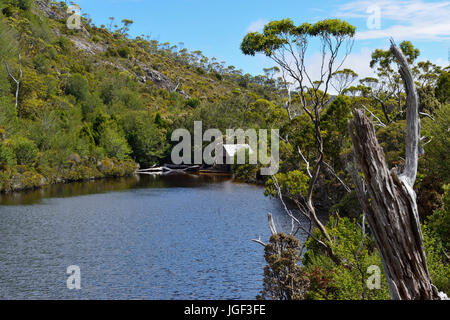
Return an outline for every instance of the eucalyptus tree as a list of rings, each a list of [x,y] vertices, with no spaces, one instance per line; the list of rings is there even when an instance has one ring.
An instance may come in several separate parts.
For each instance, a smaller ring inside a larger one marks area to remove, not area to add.
[[[339,70],[333,73],[333,75],[331,83],[332,86],[336,91],[339,95],[346,89],[350,87],[354,81],[358,78],[358,74],[352,70],[347,68],[345,69]]]
[[[443,70],[438,80],[437,80],[435,92],[436,97],[441,103],[446,104],[450,103],[450,70],[448,66],[445,70]]]
[[[413,66],[412,71],[416,82],[419,99],[419,113],[424,116],[427,116],[433,119],[433,115],[436,110],[440,108],[441,104],[436,94],[436,89],[439,78],[443,71],[440,66],[436,65],[429,61],[422,61],[417,63],[417,65]]]
[[[428,86],[435,87],[439,77],[442,72],[441,67],[427,60],[428,61],[422,61],[417,63],[417,65],[412,68],[413,75],[414,75],[416,80],[416,84],[420,87],[426,87]]]
[[[108,20],[109,18],[110,22],[108,26],[109,31],[111,32],[114,30],[112,30],[115,19],[115,17],[109,17]]]
[[[365,93],[369,95],[375,102],[381,106],[381,109],[386,120],[386,123],[390,123],[392,121],[390,115],[392,111],[390,107],[393,100],[394,91],[389,89],[389,83],[381,76],[380,78],[368,77],[364,78],[359,81],[361,86],[365,88]]]
[[[324,238],[331,244],[332,240],[323,224],[318,219],[313,199],[313,195],[317,186],[321,170],[324,166],[325,157],[324,152],[324,143],[321,127],[321,112],[326,106],[329,100],[329,91],[333,74],[338,71],[349,54],[353,45],[353,39],[355,32],[355,27],[344,21],[337,19],[329,19],[320,21],[314,24],[304,23],[297,26],[291,19],[284,19],[268,23],[264,28],[262,33],[256,32],[247,33],[241,44],[241,49],[244,54],[253,56],[258,53],[264,54],[276,63],[298,89],[296,94],[303,111],[313,124],[316,152],[313,160],[304,156],[299,146],[295,147],[309,168],[311,162],[313,167],[312,171],[307,170],[308,178],[305,194],[301,195],[304,200],[305,207],[299,207],[305,216],[316,224]],[[307,57],[308,49],[310,44],[317,45],[321,53],[319,70],[318,68],[316,77],[307,67]],[[326,243],[318,240],[329,252],[330,256],[334,257],[330,246]],[[286,208],[293,221],[299,222],[290,211]],[[274,183],[278,185],[274,176]],[[279,191],[281,201],[282,196]]]

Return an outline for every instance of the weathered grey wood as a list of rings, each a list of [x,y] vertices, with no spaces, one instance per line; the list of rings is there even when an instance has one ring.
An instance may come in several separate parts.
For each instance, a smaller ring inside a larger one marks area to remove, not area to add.
[[[268,222],[271,233],[272,236],[276,234],[277,234],[277,232],[274,220],[273,221],[273,217],[271,213],[268,213]],[[262,241],[260,237],[257,239],[252,239],[252,241],[260,244],[265,247],[268,245]],[[280,253],[281,255],[281,252]]]
[[[406,115],[406,121],[407,125],[406,132],[406,143],[405,145],[406,149],[405,158],[406,162],[405,167],[400,177],[402,180],[405,179],[407,184],[413,188],[416,179],[418,163],[418,155],[420,136],[419,100],[413,76],[408,64],[406,57],[393,41],[391,41],[391,50],[399,65],[399,71],[404,83],[405,91],[407,95],[406,104],[407,108]]]
[[[405,57],[396,45],[392,43],[391,50],[400,65],[400,73],[404,81],[407,94],[407,126],[406,149],[406,164],[404,170],[401,174],[397,174],[396,169],[389,170],[386,163],[384,153],[376,138],[374,126],[362,110],[354,110],[354,120],[349,124],[349,130],[353,142],[356,161],[365,178],[367,190],[364,189],[358,177],[353,174],[358,194],[358,198],[365,213],[382,259],[390,290],[392,299],[439,299],[438,290],[431,284],[423,243],[423,239],[419,221],[415,194],[413,187],[416,178],[418,157],[418,144],[420,137],[420,124],[418,114],[418,99],[412,75]]]
[[[156,172],[171,171],[173,170],[169,168],[162,166],[164,167],[155,167],[146,169],[142,169],[135,171],[138,173],[143,173]]]
[[[18,107],[19,93],[20,89],[20,85],[22,80],[23,74],[21,66],[21,59],[20,54],[18,58],[19,77],[16,79],[12,73],[9,66],[6,61],[4,63],[7,70],[8,74],[16,84],[15,103],[16,110]]]

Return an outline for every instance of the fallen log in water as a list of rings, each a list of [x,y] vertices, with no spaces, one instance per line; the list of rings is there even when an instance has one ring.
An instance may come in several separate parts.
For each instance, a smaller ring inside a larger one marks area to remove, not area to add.
[[[163,165],[165,166],[158,167],[154,167],[146,169],[141,169],[136,171],[136,173],[141,174],[149,174],[167,172],[190,172],[197,171],[201,168],[198,165],[194,166],[173,166]]]
[[[159,172],[163,171],[163,167],[155,167],[151,168],[145,169],[140,169],[135,172],[139,173],[143,173],[154,172]]]
[[[154,167],[146,169],[140,169],[135,172],[137,173],[145,173],[160,172],[173,171],[173,170],[167,167],[163,166],[161,167]]]

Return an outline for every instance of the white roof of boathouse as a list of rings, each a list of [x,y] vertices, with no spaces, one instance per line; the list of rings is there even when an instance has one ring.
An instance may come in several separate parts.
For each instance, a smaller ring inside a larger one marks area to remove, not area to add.
[[[249,154],[253,154],[253,150],[251,149],[250,145],[246,144],[224,144],[223,147],[225,151],[227,157],[234,157],[238,150],[244,148],[249,150]]]

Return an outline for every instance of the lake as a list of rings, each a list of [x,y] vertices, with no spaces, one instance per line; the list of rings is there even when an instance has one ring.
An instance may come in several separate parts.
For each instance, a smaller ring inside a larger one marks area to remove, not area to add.
[[[264,196],[262,187],[232,182],[228,177],[177,174],[157,176],[141,176],[118,179],[56,185],[33,191],[0,196],[0,299],[254,299],[262,288],[264,261],[264,248],[250,240],[260,237],[266,242],[270,234],[267,222],[267,213],[272,212],[279,229],[290,232],[290,222],[278,201]],[[67,289],[67,266],[79,265],[81,273],[81,290]]]

